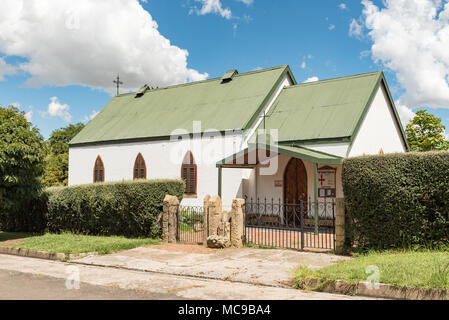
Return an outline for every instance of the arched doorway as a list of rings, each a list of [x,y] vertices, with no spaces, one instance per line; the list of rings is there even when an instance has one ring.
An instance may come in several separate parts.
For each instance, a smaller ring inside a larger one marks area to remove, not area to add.
[[[307,191],[307,172],[304,164],[302,160],[297,158],[292,158],[289,162],[284,173],[284,193],[285,215],[286,224],[291,224],[300,225],[300,198],[303,197],[305,206],[306,205],[308,192]],[[307,209],[307,206],[304,207],[304,213]]]

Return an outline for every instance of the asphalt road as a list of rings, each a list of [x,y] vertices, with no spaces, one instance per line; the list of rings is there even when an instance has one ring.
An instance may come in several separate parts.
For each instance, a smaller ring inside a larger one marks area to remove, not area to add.
[[[66,284],[66,280],[44,275],[28,274],[14,271],[0,270],[0,300],[178,300],[181,298],[173,294],[161,293],[157,293],[135,290],[126,290],[114,287],[103,286],[81,283],[79,289],[67,289]]]

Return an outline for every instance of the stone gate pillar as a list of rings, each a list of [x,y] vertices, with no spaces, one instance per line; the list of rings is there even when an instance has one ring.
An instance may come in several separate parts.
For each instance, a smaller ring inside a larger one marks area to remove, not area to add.
[[[176,196],[166,195],[163,202],[162,223],[162,241],[170,243],[176,243],[177,229],[178,227],[177,222],[177,218],[179,207],[179,201]]]
[[[222,201],[220,197],[218,196],[212,196],[209,198],[208,205],[208,217],[207,219],[208,223],[207,228],[207,232],[209,236],[218,234],[217,233],[217,232],[222,216]]]
[[[245,216],[245,199],[234,199],[232,204],[231,219],[231,236],[230,238],[232,247],[242,247],[244,243],[243,244],[244,238],[244,230],[245,226],[244,222]]]

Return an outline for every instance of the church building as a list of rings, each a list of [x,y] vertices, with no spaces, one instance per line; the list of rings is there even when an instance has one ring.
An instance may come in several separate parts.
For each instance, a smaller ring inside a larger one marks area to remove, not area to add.
[[[314,199],[340,198],[344,196],[341,179],[342,160],[348,157],[409,151],[407,140],[387,84],[383,72],[375,72],[307,83],[298,84],[288,65],[238,74],[237,70],[229,70],[220,78],[154,89],[145,86],[135,93],[122,94],[113,98],[104,108],[69,144],[69,185],[74,185],[140,179],[183,179],[187,183],[182,205],[201,206],[206,194],[218,194],[222,196],[224,207],[229,206],[233,198],[273,199],[296,204],[299,198]]]

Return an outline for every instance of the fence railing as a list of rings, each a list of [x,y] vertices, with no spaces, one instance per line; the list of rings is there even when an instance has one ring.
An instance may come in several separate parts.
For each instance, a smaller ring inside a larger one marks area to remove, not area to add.
[[[247,242],[263,246],[289,248],[296,249],[312,248],[321,249],[334,249],[335,217],[335,199],[321,199],[316,201],[300,199],[295,203],[285,203],[280,200],[256,199],[247,198],[245,205],[245,226]]]
[[[179,206],[178,219],[177,240],[186,243],[199,244],[203,243],[204,239],[204,208],[201,206]]]

